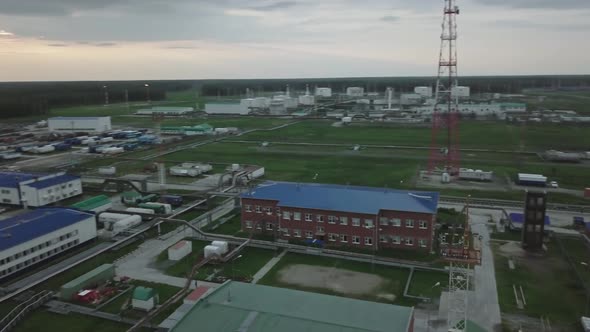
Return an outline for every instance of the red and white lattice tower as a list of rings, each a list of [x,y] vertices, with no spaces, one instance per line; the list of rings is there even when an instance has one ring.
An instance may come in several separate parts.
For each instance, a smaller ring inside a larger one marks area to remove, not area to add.
[[[455,4],[456,0],[444,0],[445,4],[442,28],[437,80],[435,94],[435,101],[432,118],[432,137],[428,169],[430,173],[437,168],[453,175],[457,173],[460,165],[459,138],[459,111],[457,101],[452,92],[458,84],[457,75],[457,54],[456,50],[457,32],[456,17],[459,13],[459,9]]]

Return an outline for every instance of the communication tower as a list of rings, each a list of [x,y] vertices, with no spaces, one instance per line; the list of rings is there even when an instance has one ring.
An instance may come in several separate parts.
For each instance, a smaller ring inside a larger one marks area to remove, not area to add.
[[[452,95],[453,88],[458,85],[457,75],[457,53],[456,49],[457,33],[456,17],[460,12],[455,0],[445,0],[441,39],[435,95],[435,103],[433,108],[432,121],[431,144],[428,169],[430,173],[435,169],[439,169],[451,175],[457,174],[460,164],[459,139],[459,111],[457,101]]]

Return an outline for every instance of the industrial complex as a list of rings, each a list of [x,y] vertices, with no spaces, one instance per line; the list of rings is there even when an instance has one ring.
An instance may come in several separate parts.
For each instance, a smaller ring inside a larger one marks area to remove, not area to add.
[[[460,11],[455,0],[444,0],[436,77],[236,80],[215,80],[89,83],[88,96],[77,97],[92,105],[64,104],[69,107],[44,109],[56,100],[43,96],[33,108],[43,109],[38,115],[0,122],[0,332],[59,331],[85,332],[194,331],[217,332],[356,332],[529,332],[590,331],[590,153],[587,108],[568,109],[590,98],[583,83],[562,90],[560,81],[546,94],[535,87],[545,82],[539,77],[526,78],[530,91],[504,77],[481,81],[458,77],[457,20]],[[265,18],[290,5],[276,3],[228,11],[227,15]],[[193,47],[169,44],[166,51],[190,52]]]

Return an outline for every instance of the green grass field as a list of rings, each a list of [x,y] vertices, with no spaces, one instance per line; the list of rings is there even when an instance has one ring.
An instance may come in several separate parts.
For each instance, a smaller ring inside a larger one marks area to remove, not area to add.
[[[232,218],[220,224],[218,223],[210,224],[203,228],[203,231],[211,233],[230,235],[235,235],[241,231],[241,216],[238,212],[238,214],[230,217]]]
[[[431,130],[429,126],[405,126],[386,124],[367,124],[361,123],[343,127],[332,127],[333,121],[306,121],[276,131],[268,132],[258,132],[249,134],[243,137],[252,140],[291,142],[336,143],[388,145],[418,146],[427,147],[431,145]],[[539,124],[523,126],[497,122],[469,121],[461,121],[459,130],[461,148],[468,148],[502,150],[518,150],[522,139],[527,150],[543,151],[549,149],[586,149],[590,144],[590,138],[585,133],[588,128],[550,124]]]
[[[554,323],[568,324],[576,321],[586,310],[586,297],[583,290],[579,286],[564,257],[554,243],[550,244],[547,257],[537,257],[515,258],[516,270],[510,270],[508,264],[508,258],[498,253],[499,243],[493,243],[494,259],[500,308],[502,312],[525,314],[532,317],[547,317]],[[526,299],[527,304],[524,310],[517,309],[512,285],[522,286]]]
[[[448,287],[448,282],[449,276],[445,273],[439,273],[427,271],[415,270],[408,290],[409,295],[433,298],[439,298],[442,291]],[[436,286],[437,283],[440,283],[440,285]]]

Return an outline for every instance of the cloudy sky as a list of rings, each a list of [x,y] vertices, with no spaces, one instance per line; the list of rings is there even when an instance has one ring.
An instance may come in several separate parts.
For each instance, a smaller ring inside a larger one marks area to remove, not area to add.
[[[436,73],[443,0],[122,0],[0,0],[0,81],[57,80],[95,80],[213,78],[271,78],[367,76],[430,76]],[[590,0],[459,0],[461,14],[458,18],[459,36],[459,73],[463,75],[558,74],[590,74]]]

